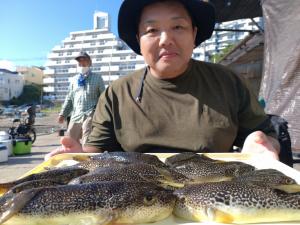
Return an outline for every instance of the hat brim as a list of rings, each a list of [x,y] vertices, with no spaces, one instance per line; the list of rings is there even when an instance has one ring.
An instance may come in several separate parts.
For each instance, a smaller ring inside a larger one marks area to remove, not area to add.
[[[136,35],[137,35],[137,31],[139,19],[142,10],[145,6],[158,1],[156,0],[124,0],[120,8],[118,18],[118,29],[119,37],[137,54],[141,55],[140,48]],[[199,45],[204,41],[210,38],[214,29],[215,23],[215,10],[213,6],[209,3],[198,0],[179,0],[185,7],[188,11],[194,23],[197,28],[197,33],[195,43],[195,48]]]
[[[79,61],[80,58],[85,58],[91,60],[90,57],[86,56],[79,56],[74,59],[77,61]]]

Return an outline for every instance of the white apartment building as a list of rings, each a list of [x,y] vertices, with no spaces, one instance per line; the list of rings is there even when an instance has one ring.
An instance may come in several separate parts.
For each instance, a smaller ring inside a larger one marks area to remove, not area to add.
[[[209,61],[211,56],[221,51],[226,47],[229,45],[236,44],[240,41],[244,39],[249,33],[249,32],[241,32],[226,31],[227,29],[234,30],[258,31],[259,29],[256,25],[256,23],[259,27],[263,28],[263,21],[261,17],[256,17],[258,18],[254,18],[255,23],[250,19],[244,19],[226,22],[220,23],[221,24],[216,24],[215,29],[221,29],[224,31],[214,31],[211,38],[202,44],[201,47],[205,49],[204,50],[205,55],[204,57],[206,61]]]
[[[6,69],[0,69],[0,101],[7,101],[11,100],[14,97],[19,97],[21,94],[23,90],[24,83],[23,78],[18,72],[13,72]]]
[[[109,14],[102,12],[96,12],[94,15],[94,29],[74,32],[71,32],[69,37],[65,38],[62,42],[62,44],[54,47],[49,55],[45,66],[46,68],[44,72],[45,76],[46,76],[43,81],[45,86],[43,89],[44,95],[48,95],[49,98],[54,95],[56,101],[63,101],[68,89],[69,79],[77,73],[76,69],[77,63],[74,58],[78,55],[80,51],[86,51],[91,56],[92,62],[92,71],[101,75],[106,85],[123,75],[127,74],[131,71],[141,68],[145,66],[144,61],[142,56],[137,55],[131,50],[110,31],[110,25]]]
[[[109,15],[104,12],[96,12],[94,15],[94,23],[93,30],[88,30],[71,32],[69,36],[64,39],[61,44],[54,47],[48,55],[48,59],[45,65],[46,69],[44,71],[45,78],[43,79],[44,87],[43,89],[45,98],[54,99],[57,101],[64,101],[66,95],[68,90],[69,80],[72,76],[76,75],[76,67],[77,63],[74,58],[78,55],[80,51],[86,51],[91,57],[93,66],[92,71],[101,75],[106,85],[109,85],[112,81],[137,69],[143,68],[145,64],[142,56],[136,54],[122,41],[111,32]],[[204,60],[207,56],[204,51],[211,53],[212,49],[216,49],[215,44],[219,43],[217,49],[222,49],[223,43],[223,33],[219,35],[216,33],[212,40],[208,41],[205,45],[202,45],[194,50],[193,57],[200,60]],[[238,40],[241,40],[246,34],[243,36],[239,36]],[[219,42],[215,41],[220,37],[221,38]],[[231,33],[227,35],[233,35]]]

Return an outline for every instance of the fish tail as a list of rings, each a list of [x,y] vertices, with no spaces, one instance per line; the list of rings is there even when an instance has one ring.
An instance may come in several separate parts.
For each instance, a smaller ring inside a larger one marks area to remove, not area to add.
[[[40,190],[41,189],[29,189],[31,190],[26,190],[21,192],[14,195],[9,199],[8,199],[0,212],[0,224],[1,224],[8,220],[13,216],[19,212]]]

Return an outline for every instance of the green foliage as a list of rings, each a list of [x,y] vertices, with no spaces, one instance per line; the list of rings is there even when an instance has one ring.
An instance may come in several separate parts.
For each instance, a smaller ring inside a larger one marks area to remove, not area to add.
[[[220,52],[211,56],[210,61],[216,63],[220,62],[223,57],[232,50],[235,46],[234,44],[229,44],[231,45],[228,45]]]
[[[53,113],[54,112],[58,114],[60,112],[61,108],[61,104],[57,105],[56,105],[52,107],[46,108],[41,110],[41,112],[48,114],[49,113]]]
[[[41,94],[41,90],[42,86],[34,84],[29,84],[31,85],[26,85],[24,86],[22,94],[17,98],[13,97],[10,101],[9,104],[16,105],[20,105],[30,103],[38,103],[40,102]]]

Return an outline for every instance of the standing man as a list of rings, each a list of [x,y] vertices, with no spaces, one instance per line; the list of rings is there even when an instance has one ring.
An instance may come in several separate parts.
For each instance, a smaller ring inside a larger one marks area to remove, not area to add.
[[[62,148],[56,151],[51,155],[69,152],[98,152],[109,151],[150,152],[156,151],[165,152],[179,152],[183,151],[198,152],[229,152],[233,145],[243,146],[243,152],[255,152],[268,157],[277,159],[280,149],[274,129],[258,102],[245,83],[235,74],[230,70],[222,66],[192,59],[193,49],[211,36],[215,23],[215,15],[213,6],[206,2],[198,0],[124,0],[119,11],[118,27],[119,35],[133,51],[143,56],[147,66],[115,81],[109,86],[101,96],[93,118],[93,127],[86,143],[82,146],[70,141],[62,141]]]
[[[105,89],[104,83],[101,76],[96,74],[92,73],[90,69],[92,62],[90,56],[85,52],[80,52],[80,54],[75,58],[78,63],[77,70],[78,74],[72,78],[70,83],[69,90],[64,103],[61,110],[58,118],[58,122],[62,124],[70,114],[71,117],[67,132],[68,136],[80,143],[80,139],[82,139],[81,143],[84,144],[91,130],[91,123],[93,114],[100,95]]]

